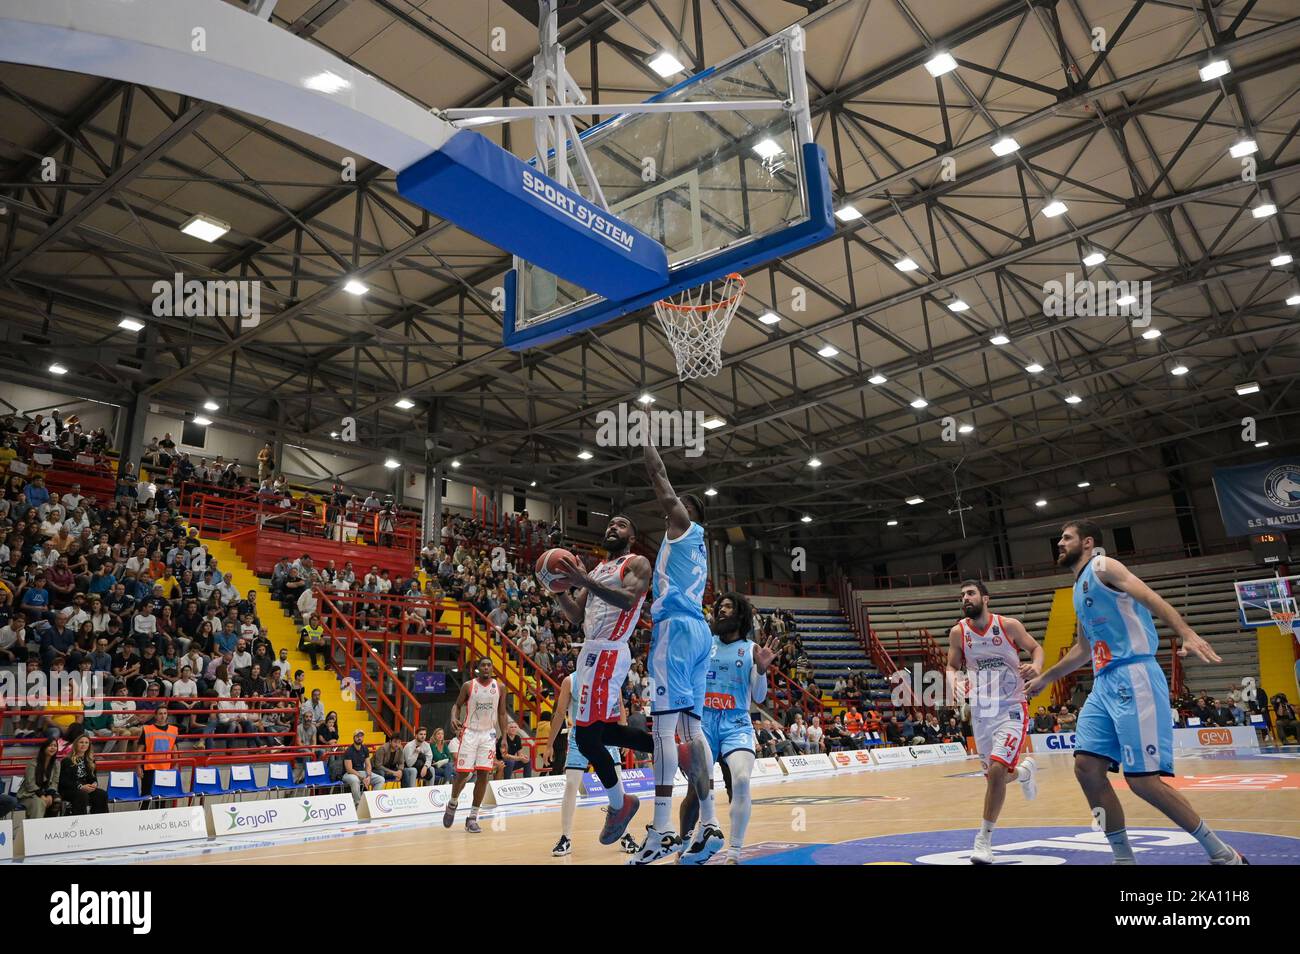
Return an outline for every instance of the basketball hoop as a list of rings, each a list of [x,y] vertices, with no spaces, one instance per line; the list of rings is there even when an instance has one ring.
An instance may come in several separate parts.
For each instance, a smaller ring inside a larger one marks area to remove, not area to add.
[[[721,371],[721,344],[731,321],[738,310],[745,288],[745,279],[737,272],[712,280],[700,286],[688,289],[654,303],[655,312],[674,352],[680,377],[686,379],[716,375]]]
[[[1300,630],[1295,627],[1297,612],[1287,606],[1286,608],[1270,608],[1270,615],[1281,633],[1291,632],[1300,642]]]

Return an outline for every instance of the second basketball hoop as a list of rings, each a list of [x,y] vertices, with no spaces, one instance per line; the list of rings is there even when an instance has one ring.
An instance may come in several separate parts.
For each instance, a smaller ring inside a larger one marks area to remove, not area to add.
[[[683,291],[654,303],[655,312],[675,355],[679,375],[683,380],[719,374],[722,366],[721,351],[722,341],[744,295],[745,279],[737,272]]]

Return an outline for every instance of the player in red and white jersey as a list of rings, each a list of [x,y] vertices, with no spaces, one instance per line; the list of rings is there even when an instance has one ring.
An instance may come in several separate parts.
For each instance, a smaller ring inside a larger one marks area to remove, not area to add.
[[[1038,676],[1043,669],[1043,649],[1017,619],[988,613],[989,595],[985,584],[977,579],[961,583],[962,619],[949,630],[948,683],[954,690],[951,697],[958,700],[964,696],[969,703],[976,745],[987,778],[983,820],[971,857],[972,864],[993,864],[992,833],[1004,803],[1007,780],[1015,777],[1028,801],[1036,797],[1036,766],[1031,758],[1021,760],[1021,752],[1028,736],[1029,715],[1025,684]],[[1021,663],[1020,651],[1030,654],[1031,662]]]
[[[647,752],[654,750],[650,732],[632,730],[621,724],[621,691],[632,661],[628,641],[640,617],[652,574],[650,561],[629,551],[637,531],[629,517],[617,514],[610,519],[603,541],[608,556],[589,574],[575,562],[564,565],[563,579],[580,590],[576,597],[558,593],[557,602],[570,621],[583,625],[584,641],[579,650],[571,687],[576,700],[576,722],[570,740],[594,767],[610,801],[606,821],[598,840],[603,844],[614,844],[621,838],[638,807],[638,798],[623,792],[621,776],[606,747],[613,746]]]
[[[484,795],[494,767],[497,738],[505,738],[508,719],[505,703],[505,692],[495,678],[491,660],[485,656],[478,660],[474,668],[475,677],[463,683],[451,713],[452,728],[458,733],[459,747],[456,756],[456,776],[443,818],[444,827],[452,827],[460,793],[471,776],[476,773],[472,808],[466,823],[466,830],[477,833],[481,830],[477,820]]]

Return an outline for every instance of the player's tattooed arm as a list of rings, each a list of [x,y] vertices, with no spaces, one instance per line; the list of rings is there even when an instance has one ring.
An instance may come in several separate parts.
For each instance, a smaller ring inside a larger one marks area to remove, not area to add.
[[[649,588],[652,570],[649,562],[644,556],[636,555],[629,559],[624,566],[619,586],[611,586],[594,580],[582,567],[575,563],[564,562],[565,578],[572,586],[584,588],[585,592],[624,610],[631,609],[642,598]],[[578,622],[581,617],[572,621]]]
[[[645,460],[650,481],[658,501],[668,521],[669,532],[675,539],[685,533],[690,527],[690,519],[686,509],[676,494],[668,478],[665,466],[657,450],[650,441],[645,444]]]
[[[1202,661],[1217,663],[1223,661],[1206,640],[1199,636],[1170,604],[1117,560],[1108,557],[1104,567],[1096,570],[1097,578],[1111,588],[1125,592],[1173,630],[1181,645],[1177,653],[1185,657],[1189,651],[1194,652]]]
[[[1005,625],[1009,636],[1016,647],[1030,655],[1030,662],[1022,664],[1019,670],[1022,678],[1028,681],[1034,679],[1042,673],[1044,661],[1044,651],[1041,645],[1029,633],[1021,622],[1013,618],[1005,618]]]
[[[587,593],[584,589],[576,599],[567,593],[559,593],[555,594],[556,601],[567,618],[576,625],[584,621],[587,598]]]

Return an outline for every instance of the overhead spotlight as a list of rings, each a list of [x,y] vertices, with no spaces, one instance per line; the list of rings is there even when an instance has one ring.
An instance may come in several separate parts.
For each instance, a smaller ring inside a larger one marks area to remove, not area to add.
[[[1005,136],[992,144],[991,149],[995,156],[1002,157],[1018,151],[1020,147],[1018,143],[1013,137]]]
[[[1080,489],[1088,489],[1091,485],[1090,481],[1085,480],[1077,483],[1077,487]]]
[[[118,322],[118,327],[129,332],[139,332],[145,327],[144,323],[136,319],[128,317],[124,317]]]
[[[202,427],[206,427],[212,424],[212,420],[204,416],[195,416],[193,419],[193,423]]]
[[[1048,204],[1043,207],[1041,211],[1044,216],[1050,218],[1058,217],[1068,211],[1068,207],[1065,203],[1056,199],[1052,199]]]
[[[306,88],[331,95],[336,94],[348,88],[352,85],[349,81],[330,71],[325,71],[307,78],[302,82]]]
[[[835,211],[834,216],[842,222],[847,222],[854,221],[863,217],[863,213],[851,204],[846,204]]]
[[[48,369],[49,373],[60,376],[68,373],[68,369],[64,366],[56,362],[49,365]]]
[[[960,299],[955,299],[947,304],[948,309],[954,312],[962,312],[970,308],[969,304]]]
[[[203,241],[210,243],[215,241],[231,230],[231,226],[225,222],[203,214],[196,214],[184,223],[180,228],[183,233]]]
[[[1106,261],[1106,255],[1099,251],[1094,251],[1086,255],[1082,260],[1082,264],[1086,267],[1094,267],[1101,264]]]
[[[1227,60],[1220,59],[1210,61],[1199,70],[1200,79],[1204,82],[1208,82],[1223,76],[1231,72],[1231,67]]]
[[[904,257],[894,263],[895,267],[902,272],[916,271],[919,267],[915,261],[909,257]]]
[[[918,410],[927,407],[929,402],[924,398],[919,396],[910,402],[910,406]]]
[[[708,430],[712,430],[726,426],[726,421],[719,417],[715,416],[705,420],[699,425]]]
[[[578,453],[577,457],[581,460],[586,461],[592,459],[594,455],[588,451],[584,449]]]
[[[761,315],[760,315],[758,320],[765,325],[776,325],[781,319],[779,315],[772,311],[768,311]]]
[[[219,410],[220,405],[216,402],[212,400],[208,400],[203,405],[204,410],[211,412],[215,412]]]
[[[530,488],[534,488],[538,485],[536,480],[532,480],[529,484]]]
[[[873,385],[881,385],[887,382],[887,377],[878,372],[868,378],[869,383]]]
[[[1115,300],[1115,304],[1120,307],[1127,307],[1136,303],[1138,298],[1131,294],[1126,294]]]
[[[685,67],[676,57],[666,51],[660,51],[648,61],[649,67],[662,77],[667,78],[684,71]]]
[[[1281,253],[1270,259],[1270,265],[1274,267],[1283,267],[1289,264],[1293,261],[1292,255],[1288,253]]]
[[[824,358],[830,358],[836,356],[839,352],[837,348],[830,344],[826,344],[818,350],[817,354]]]
[[[925,62],[925,69],[934,77],[939,77],[957,69],[957,61],[947,52],[938,52]]]
[[[1009,344],[1011,339],[1006,335],[1002,333],[998,333],[989,338],[989,342],[996,346],[1003,346]]]
[[[911,506],[919,505],[924,502],[924,498],[918,495],[915,495],[905,499],[905,503]]]
[[[969,424],[963,424],[958,427],[958,434],[967,434],[972,433],[975,429],[973,425]]]
[[[1154,340],[1160,338],[1163,332],[1156,328],[1149,328],[1142,333],[1141,337],[1146,340]]]
[[[1024,367],[1028,373],[1035,374],[1041,373],[1044,369],[1044,366],[1036,362],[1033,362]]]
[[[818,457],[814,456],[807,461],[807,466],[813,469],[816,469],[822,466],[822,461]]]
[[[713,497],[717,495],[718,491],[714,487],[710,487],[704,491],[704,495],[708,497]]]
[[[1246,137],[1232,144],[1229,151],[1232,158],[1243,158],[1253,154],[1258,151],[1258,146],[1255,140],[1249,137]]]
[[[1066,404],[1076,405],[1082,402],[1082,398],[1074,394],[1070,394],[1064,399]]]
[[[783,148],[774,140],[770,138],[765,138],[757,143],[752,147],[754,152],[763,160],[770,160],[784,153]]]
[[[344,291],[355,296],[365,295],[369,291],[369,287],[362,282],[356,279],[349,279],[343,286]]]
[[[450,463],[451,469],[459,469],[462,463],[457,459],[453,459]]]
[[[401,466],[399,461],[393,458],[387,458],[384,462],[384,466],[389,469],[396,469]]]
[[[1300,305],[1300,294],[1293,294],[1285,300],[1287,305],[1295,306]]]
[[[801,522],[806,524],[811,523],[813,518],[809,515],[806,514],[801,517]]]
[[[330,431],[329,435],[331,439],[336,439],[340,436],[338,431]]]
[[[1047,501],[1044,499],[1040,499],[1035,502],[1035,507],[1042,508],[1047,506]]]
[[[637,399],[638,403],[645,405],[656,403],[656,398],[648,392],[643,392]]]
[[[1189,369],[1185,364],[1180,363],[1176,364],[1170,369],[1170,373],[1174,376],[1183,376],[1189,373]]]
[[[1252,208],[1252,216],[1257,219],[1261,219],[1269,217],[1276,214],[1277,210],[1276,206],[1272,203],[1268,202],[1263,202]]]
[[[1255,382],[1247,382],[1236,386],[1235,391],[1238,396],[1244,396],[1252,394],[1259,393],[1261,389],[1259,384]]]
[[[414,407],[415,403],[407,398],[403,397],[396,401],[394,405],[397,409],[408,410]]]
[[[894,527],[899,525],[899,521],[896,519],[892,519],[887,521],[887,526]]]
[[[1254,446],[1256,448],[1264,448],[1269,446],[1270,442],[1267,440],[1263,440],[1255,443]]]

